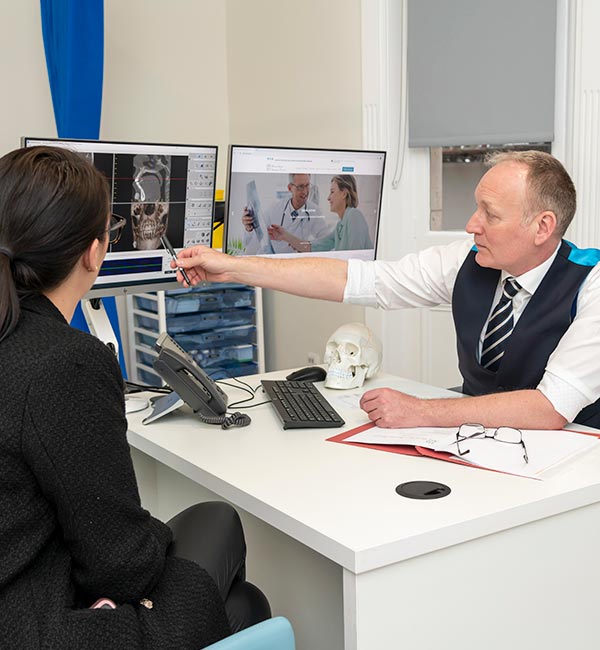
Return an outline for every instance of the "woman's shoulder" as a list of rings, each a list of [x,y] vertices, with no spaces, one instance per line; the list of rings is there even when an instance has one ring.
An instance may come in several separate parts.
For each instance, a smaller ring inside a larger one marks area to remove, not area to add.
[[[54,362],[66,366],[86,366],[94,372],[100,372],[112,374],[120,371],[116,355],[108,346],[93,335],[68,326],[62,344],[55,346],[53,352]]]
[[[29,313],[24,313],[24,317],[18,329],[15,333],[19,341],[21,349],[24,345],[30,350],[32,362],[41,369],[45,368],[55,374],[61,372],[70,372],[79,367],[89,367],[96,371],[112,373],[119,370],[118,362],[115,355],[106,345],[93,335],[70,326],[66,322]]]
[[[32,415],[32,421],[37,422],[38,428],[44,417],[43,411],[50,403],[56,408],[72,408],[78,412],[92,413],[93,407],[99,410],[105,423],[114,422],[120,415],[123,399],[123,377],[116,355],[98,339],[90,334],[70,327],[65,324],[60,339],[54,338],[36,360],[30,359],[27,371],[29,388],[28,395],[32,396],[33,402],[28,400]],[[100,398],[101,406],[97,405]]]
[[[344,214],[344,220],[350,223],[367,223],[363,214],[358,208],[354,207],[348,207]]]

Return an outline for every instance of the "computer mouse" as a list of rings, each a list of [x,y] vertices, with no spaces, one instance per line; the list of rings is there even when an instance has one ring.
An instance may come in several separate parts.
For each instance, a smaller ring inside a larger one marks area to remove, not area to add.
[[[286,376],[286,380],[293,381],[305,381],[314,382],[323,381],[326,377],[327,371],[321,367],[317,366],[310,366],[295,371]]]

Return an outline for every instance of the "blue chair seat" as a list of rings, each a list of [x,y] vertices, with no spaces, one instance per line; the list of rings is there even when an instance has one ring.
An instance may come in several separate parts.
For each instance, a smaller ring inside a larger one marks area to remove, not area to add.
[[[207,647],[206,650],[295,650],[295,640],[293,630],[289,621],[283,617],[275,617],[252,626],[243,630]]]

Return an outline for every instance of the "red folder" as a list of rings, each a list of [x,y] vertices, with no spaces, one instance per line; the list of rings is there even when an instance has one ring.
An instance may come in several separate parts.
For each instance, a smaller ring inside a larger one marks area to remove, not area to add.
[[[472,464],[452,457],[452,454],[442,452],[438,452],[427,448],[410,445],[383,445],[367,443],[353,442],[346,442],[347,438],[364,431],[375,426],[375,423],[371,422],[350,430],[336,435],[327,439],[329,441],[393,453],[414,456],[426,456],[473,467],[478,467]]]
[[[375,422],[370,422],[348,431],[343,432],[327,439],[329,441],[392,453],[413,456],[423,456],[484,470],[506,473],[501,471],[473,464],[459,459],[455,457],[450,453],[435,451],[431,449],[418,446],[408,445],[384,445],[346,441],[347,438],[371,428],[375,426]],[[576,431],[582,434],[600,438],[600,433]]]

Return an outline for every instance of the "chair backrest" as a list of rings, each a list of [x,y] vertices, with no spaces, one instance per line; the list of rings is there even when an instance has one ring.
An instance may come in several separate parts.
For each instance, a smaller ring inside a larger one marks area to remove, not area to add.
[[[284,617],[274,617],[243,630],[209,646],[206,650],[295,650],[295,640],[291,623]]]

